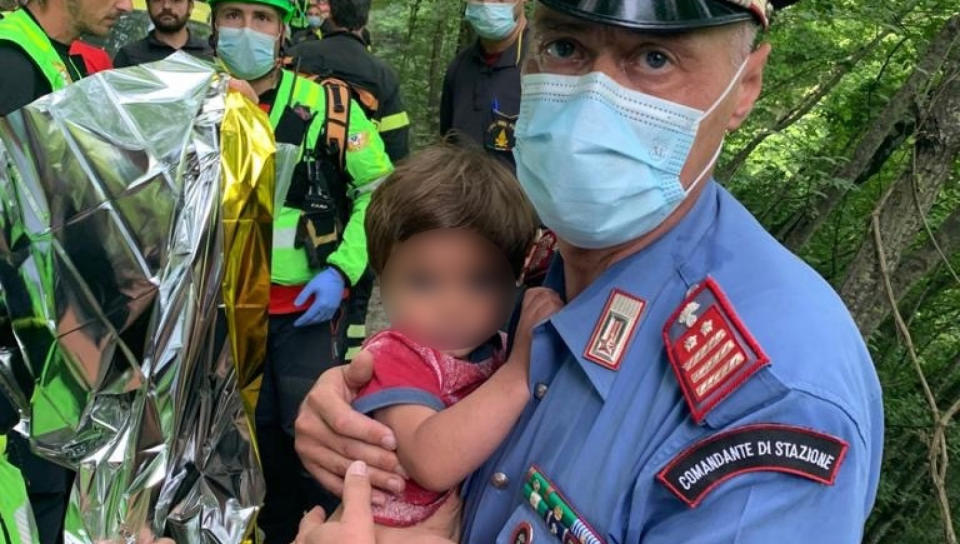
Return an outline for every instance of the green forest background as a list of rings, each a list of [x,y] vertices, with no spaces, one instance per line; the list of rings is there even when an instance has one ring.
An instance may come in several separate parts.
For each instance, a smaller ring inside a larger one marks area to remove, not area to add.
[[[729,138],[716,175],[778,238],[818,270],[842,295],[868,342],[884,388],[886,415],[886,448],[879,496],[864,535],[864,543],[956,543],[955,527],[960,521],[960,454],[960,431],[953,418],[960,409],[960,152],[960,0],[805,0],[779,14],[765,39],[774,45],[764,92],[746,126]],[[396,68],[412,123],[414,148],[437,140],[439,101],[445,69],[457,51],[473,39],[462,19],[463,0],[375,0],[370,26],[375,53]],[[108,44],[109,49],[141,36],[146,26],[129,21],[120,23]]]

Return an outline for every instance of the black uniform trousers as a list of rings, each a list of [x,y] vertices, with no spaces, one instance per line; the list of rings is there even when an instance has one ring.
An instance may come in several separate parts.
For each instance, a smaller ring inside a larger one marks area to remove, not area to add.
[[[263,378],[256,410],[256,434],[266,485],[265,503],[258,519],[260,528],[265,532],[265,544],[288,544],[294,541],[303,513],[319,505],[329,514],[339,505],[339,499],[322,488],[319,484],[305,469],[294,448],[294,424],[300,405],[321,373],[338,363],[339,354],[334,341],[338,334],[332,321],[301,328],[292,325],[301,314],[270,315],[266,358]]]

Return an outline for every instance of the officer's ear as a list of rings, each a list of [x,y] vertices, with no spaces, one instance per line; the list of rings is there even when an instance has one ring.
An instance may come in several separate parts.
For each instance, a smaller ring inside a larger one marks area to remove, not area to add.
[[[737,101],[727,127],[728,132],[733,131],[740,127],[743,122],[752,110],[762,90],[763,74],[771,49],[771,44],[764,42],[751,52],[747,60],[747,65],[741,78],[737,95]]]

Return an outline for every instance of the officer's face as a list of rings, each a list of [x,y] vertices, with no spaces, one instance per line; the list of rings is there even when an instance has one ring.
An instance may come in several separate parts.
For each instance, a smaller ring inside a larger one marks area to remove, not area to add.
[[[459,229],[437,229],[415,235],[394,247],[381,276],[383,304],[391,325],[420,343],[459,356],[464,356],[490,338],[506,321],[512,306],[513,280],[511,268],[503,252],[486,239],[470,231]]]
[[[524,68],[526,73],[554,73],[568,75],[582,75],[594,72],[602,72],[624,87],[701,110],[707,110],[721,95],[735,75],[744,52],[740,51],[740,25],[731,25],[680,33],[647,33],[587,22],[538,5],[533,25],[534,37],[531,52]],[[740,82],[701,125],[692,150],[680,176],[686,186],[709,164],[726,131],[736,129],[750,112],[761,90],[763,68],[769,53],[769,46],[764,44],[749,54]]]
[[[149,0],[147,4],[149,16],[154,24],[160,31],[167,32],[177,32],[185,26],[190,16],[193,4],[190,0]]]
[[[269,6],[242,2],[227,2],[218,6],[215,16],[214,24],[215,28],[242,28],[247,27],[259,32],[279,37],[284,27],[279,13]]]
[[[67,0],[66,5],[68,13],[72,20],[74,29],[77,34],[90,34],[98,36],[106,36],[119,18],[132,10],[131,0]]]

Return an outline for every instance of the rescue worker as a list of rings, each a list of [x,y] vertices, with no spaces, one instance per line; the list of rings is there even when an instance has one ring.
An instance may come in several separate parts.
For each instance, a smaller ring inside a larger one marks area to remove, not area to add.
[[[0,80],[0,115],[5,115],[86,75],[84,62],[79,56],[75,58],[69,54],[69,45],[83,34],[105,36],[119,17],[132,9],[131,0],[32,0],[22,8],[3,14],[0,20],[0,73],[5,74]]]
[[[132,10],[131,0],[32,0],[25,5],[11,12],[3,13],[0,19],[0,100],[0,116],[7,115],[42,96],[62,88],[86,75],[86,64],[82,56],[69,54],[70,44],[84,34],[105,36],[120,16]],[[14,511],[0,506],[0,518],[9,526],[11,512],[17,512],[15,520],[23,520],[16,490],[24,484],[18,481],[19,474],[7,461],[18,468],[26,481],[30,499],[40,533],[28,541],[52,544],[60,539],[70,482],[73,476],[66,469],[32,454],[26,439],[10,431],[20,418],[12,404],[0,390],[0,438],[7,433],[4,466],[0,468],[0,489],[11,490],[8,507],[13,504]],[[17,350],[4,309],[0,314],[0,346]],[[0,307],[4,297],[0,291]]]
[[[323,2],[313,2],[308,5],[306,13],[306,27],[292,32],[291,41],[293,45],[309,41],[314,41],[322,39],[324,34],[324,30],[330,10],[327,0],[323,0]]]
[[[444,137],[452,132],[457,137],[462,137],[481,145],[489,152],[513,166],[514,129],[520,105],[520,73],[523,59],[528,47],[529,37],[526,31],[527,22],[524,10],[525,0],[471,1],[466,6],[465,19],[478,36],[474,44],[459,53],[448,67],[444,79],[440,109],[440,132]]]
[[[814,538],[824,544],[859,542],[877,491],[883,444],[883,406],[879,382],[862,337],[839,297],[817,273],[777,242],[711,175],[726,133],[740,128],[760,93],[770,44],[754,45],[758,26],[766,27],[774,7],[765,0],[539,0],[516,133],[517,176],[545,224],[556,232],[560,251],[544,284],[562,294],[567,306],[535,329],[528,382],[518,384],[515,394],[529,398],[529,405],[500,449],[465,483],[462,542],[471,543],[802,543]],[[365,460],[372,483],[386,490],[398,483],[394,438],[386,428],[351,411],[348,403],[370,372],[368,354],[360,354],[351,366],[326,372],[306,400],[297,423],[297,447],[309,470],[337,492],[350,459]]]
[[[327,24],[330,28],[319,41],[307,41],[289,51],[290,64],[302,72],[322,77],[331,76],[342,79],[362,93],[369,93],[375,103],[365,108],[370,117],[377,125],[391,161],[395,163],[409,154],[409,118],[404,106],[397,76],[390,66],[368,52],[362,35],[369,18],[371,0],[330,0]],[[350,361],[366,339],[366,319],[374,282],[373,274],[368,270],[351,292],[346,316],[344,361]]]
[[[161,60],[177,51],[183,51],[203,60],[211,60],[213,56],[212,48],[206,40],[193,35],[188,26],[194,6],[193,0],[146,0],[148,15],[154,27],[145,38],[128,44],[119,50],[114,59],[115,67],[120,68]]]
[[[371,0],[329,0],[329,15],[326,19],[329,30],[324,35],[322,40],[310,41],[296,46],[289,51],[290,65],[301,72],[321,77],[332,76],[350,83],[354,88],[369,91],[376,103],[368,108],[372,120],[377,124],[388,154],[394,163],[409,155],[409,118],[405,109],[398,79],[394,70],[385,62],[367,51],[362,33],[369,19]],[[361,106],[366,106],[361,99]]]
[[[325,492],[304,470],[293,448],[293,424],[299,405],[318,375],[338,362],[339,348],[336,344],[338,316],[346,291],[359,280],[368,264],[363,221],[371,192],[393,169],[375,126],[351,98],[345,85],[320,85],[279,67],[279,47],[293,10],[290,0],[216,0],[212,3],[215,52],[233,76],[248,81],[264,110],[268,112],[278,142],[299,145],[302,154],[283,208],[275,211],[271,272],[270,313],[266,363],[256,413],[256,434],[267,487],[264,508],[258,519],[269,543],[290,543],[294,538],[301,513],[315,505],[336,506],[336,499]]]

